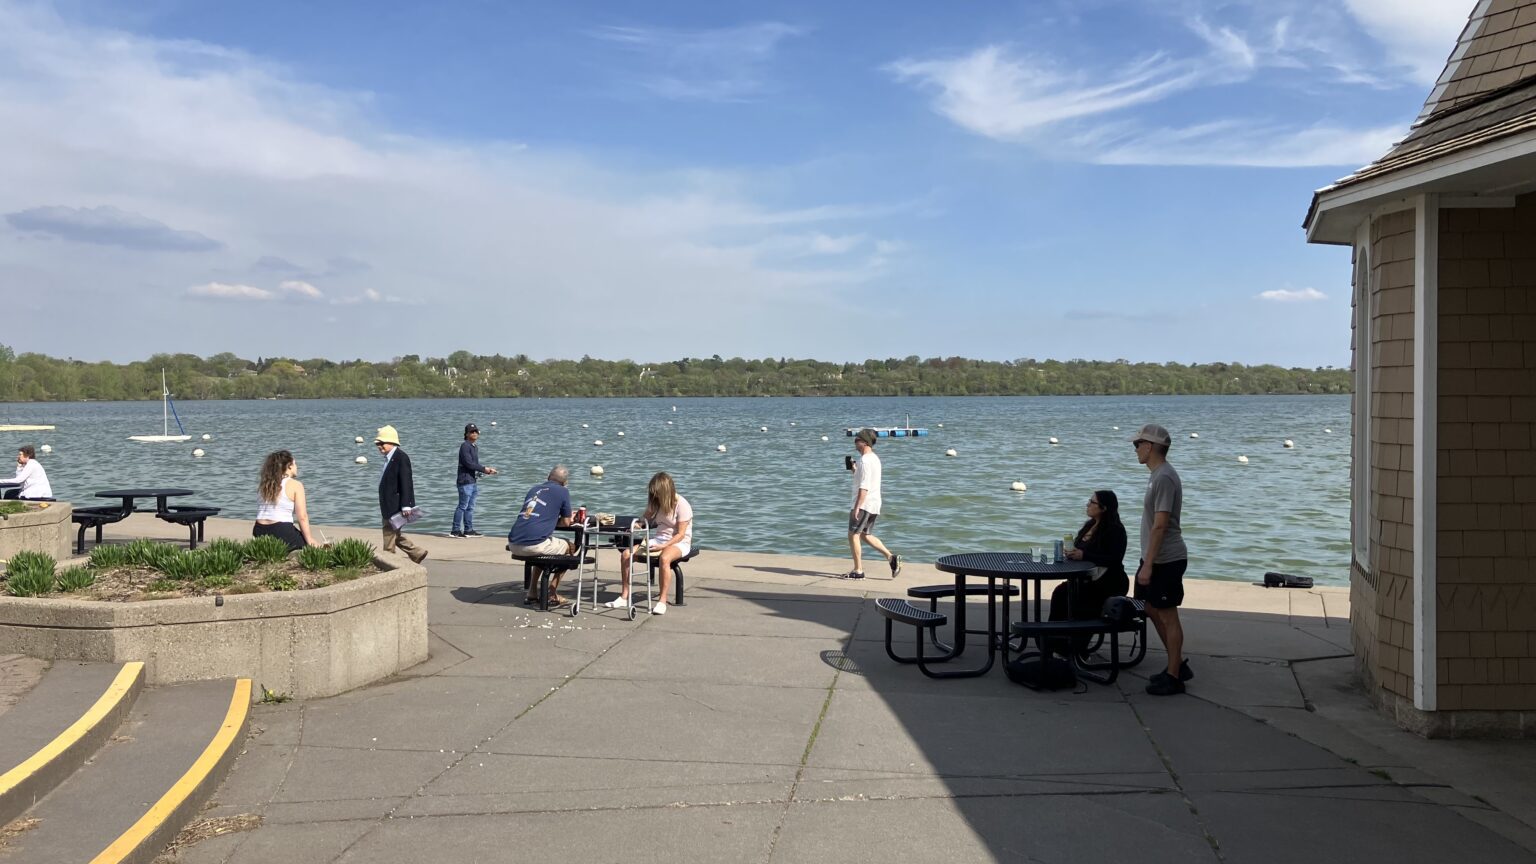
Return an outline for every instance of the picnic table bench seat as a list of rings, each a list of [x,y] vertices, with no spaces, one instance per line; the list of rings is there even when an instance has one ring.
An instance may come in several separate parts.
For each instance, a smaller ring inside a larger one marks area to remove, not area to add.
[[[1102,684],[1111,684],[1116,680],[1120,669],[1134,667],[1144,658],[1146,649],[1146,628],[1145,605],[1142,601],[1125,598],[1111,598],[1111,602],[1124,601],[1136,608],[1135,616],[1128,620],[1119,620],[1109,617],[1107,611],[1098,617],[1073,620],[1015,622],[1010,629],[1011,635],[1025,641],[1035,639],[1039,650],[1020,654],[1019,660],[1038,656],[1043,668],[1047,668],[1060,652],[1060,644],[1071,645],[1070,638],[1076,636],[1098,637],[1109,641],[1108,661],[1096,661],[1091,657],[1098,644],[1069,658],[1077,676]],[[1120,634],[1131,633],[1134,643],[1131,657],[1120,657]]]
[[[100,544],[103,538],[102,526],[120,521],[130,515],[119,506],[94,506],[92,507],[72,508],[71,521],[78,526],[75,555],[85,555],[85,533],[88,528],[95,528],[95,543]]]
[[[905,599],[895,598],[878,598],[876,602],[877,611],[884,617],[884,644],[887,655],[896,662],[904,664],[921,664],[925,660],[924,643],[924,630],[931,631],[947,623],[947,615],[919,608]],[[893,629],[892,624],[897,621],[912,625],[916,628],[916,656],[903,656],[896,653],[892,645]]]
[[[196,549],[198,543],[203,541],[206,518],[217,516],[221,508],[192,506],[172,506],[157,512],[155,517],[168,522],[185,526],[189,528],[189,549]]]
[[[699,546],[692,546],[687,554],[672,563],[671,568],[674,578],[674,598],[672,605],[681,606],[685,605],[685,579],[682,565],[694,559],[705,547]],[[649,580],[654,583],[659,565],[659,559],[651,560],[647,554],[646,550],[637,548],[635,552],[636,560],[647,562],[649,570]]]
[[[564,572],[577,569],[584,564],[594,564],[596,559],[591,555],[512,555],[513,559],[524,563],[524,589],[526,593],[532,590],[535,570],[540,571],[540,609],[548,612],[549,592],[549,583],[553,572]]]

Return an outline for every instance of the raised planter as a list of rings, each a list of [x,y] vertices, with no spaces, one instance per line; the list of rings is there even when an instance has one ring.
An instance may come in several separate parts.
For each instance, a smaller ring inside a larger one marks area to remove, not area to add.
[[[232,595],[144,601],[116,602],[0,597],[0,653],[21,653],[32,657],[118,663],[139,660],[146,663],[146,682],[152,684],[249,676],[260,687],[302,699],[334,695],[389,676],[428,659],[426,570],[393,557],[374,561],[384,572],[317,589]]]
[[[20,551],[34,551],[46,553],[61,561],[72,555],[74,529],[71,521],[72,507],[66,502],[50,502],[46,509],[36,508],[23,513],[9,514],[0,519],[0,560],[8,560]]]

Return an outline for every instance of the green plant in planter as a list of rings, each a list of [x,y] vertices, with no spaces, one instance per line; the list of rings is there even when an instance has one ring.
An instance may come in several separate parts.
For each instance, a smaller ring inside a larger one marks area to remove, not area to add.
[[[263,580],[266,588],[271,591],[290,591],[295,590],[299,587],[297,581],[291,574],[278,572],[269,574]]]
[[[357,579],[361,574],[360,568],[352,567],[338,567],[333,572],[333,582],[343,582]]]
[[[153,581],[148,584],[145,589],[146,593],[166,593],[178,591],[182,589],[183,585],[175,580],[161,578]]]
[[[13,556],[7,564],[6,581],[7,591],[14,596],[32,597],[48,593],[54,590],[56,561],[51,555],[33,551],[20,551]]]
[[[331,567],[332,557],[331,549],[321,546],[308,546],[299,550],[298,559],[301,566],[305,569],[311,571],[319,571]]]
[[[229,538],[218,538],[204,545],[204,549],[209,551],[216,550],[226,550],[231,551],[243,560],[245,553],[245,543]]]
[[[128,547],[119,545],[97,545],[91,550],[89,566],[97,570],[103,570],[126,567],[132,563]]]
[[[136,566],[162,570],[161,563],[180,553],[178,549],[170,545],[143,538],[139,538],[129,543],[126,547],[129,563]]]
[[[209,574],[205,558],[200,552],[191,552],[175,551],[172,555],[166,556],[159,563],[158,569],[162,572],[167,579],[178,581],[196,580]]]
[[[25,512],[29,509],[27,504],[17,501],[5,501],[0,503],[0,516],[16,515]]]
[[[362,569],[373,562],[374,548],[371,544],[358,539],[352,538],[339,541],[330,547],[331,563],[332,568],[353,568]]]
[[[244,551],[238,543],[219,546],[211,544],[196,554],[202,555],[204,572],[199,575],[203,577],[216,576],[231,577],[244,566]]]
[[[96,575],[90,568],[77,566],[66,569],[57,575],[57,585],[59,590],[65,592],[72,592],[91,587],[96,580]]]
[[[223,574],[213,574],[202,577],[198,582],[199,587],[210,590],[226,588],[234,585],[234,580],[232,576]]]
[[[244,552],[246,559],[254,563],[263,564],[275,563],[285,560],[288,556],[290,551],[286,543],[276,537],[270,536],[256,537],[244,544]]]

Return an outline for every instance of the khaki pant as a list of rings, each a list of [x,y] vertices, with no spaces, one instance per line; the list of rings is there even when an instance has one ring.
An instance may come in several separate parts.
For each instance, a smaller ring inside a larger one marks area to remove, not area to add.
[[[419,563],[427,557],[427,550],[414,543],[403,531],[394,528],[386,522],[382,527],[383,535],[383,551],[392,553],[397,547],[415,563]]]

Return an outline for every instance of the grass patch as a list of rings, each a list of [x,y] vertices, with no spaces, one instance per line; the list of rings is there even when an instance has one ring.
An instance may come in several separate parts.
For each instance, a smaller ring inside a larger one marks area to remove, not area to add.
[[[306,546],[298,551],[298,561],[303,568],[312,572],[316,572],[327,569],[331,566],[331,550],[324,546]]]
[[[290,551],[286,543],[278,538],[273,536],[256,537],[244,544],[243,549],[246,560],[258,564],[268,564],[280,562],[287,559]]]
[[[151,581],[144,589],[146,593],[156,594],[176,592],[182,587],[182,583],[169,579],[162,578]]]
[[[5,501],[0,503],[0,516],[16,515],[22,513],[27,512],[29,508],[27,504],[17,501]]]
[[[277,572],[266,575],[263,580],[264,586],[270,591],[288,591],[297,590],[299,586],[297,580],[292,574],[284,572]]]
[[[214,590],[228,588],[234,585],[234,576],[225,574],[206,575],[199,579],[197,585],[204,590]]]
[[[95,569],[100,570],[125,567],[131,565],[131,557],[127,547],[119,545],[103,545],[99,544],[92,549],[90,556],[90,566]]]
[[[335,582],[341,582],[352,581],[362,575],[362,568],[354,567],[338,567],[333,573],[333,578]]]
[[[288,702],[292,700],[292,695],[285,693],[280,693],[262,685],[261,689],[262,695],[260,702],[263,704],[279,704]]]
[[[173,580],[177,582],[192,581],[199,579],[208,574],[204,565],[204,559],[195,553],[178,551],[171,555],[164,557],[159,563],[157,568],[167,580]]]
[[[353,538],[339,541],[330,547],[330,567],[336,569],[351,568],[360,569],[372,563],[375,549],[371,544],[361,540]]]

